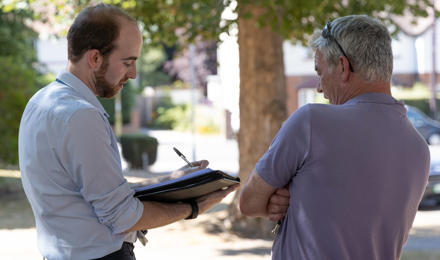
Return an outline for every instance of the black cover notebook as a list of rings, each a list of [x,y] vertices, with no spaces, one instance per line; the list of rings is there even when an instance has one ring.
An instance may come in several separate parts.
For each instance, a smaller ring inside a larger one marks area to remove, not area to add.
[[[209,193],[235,184],[240,183],[240,179],[218,170],[214,170],[207,168],[202,170],[194,172],[178,178],[147,186],[136,187],[134,196],[142,200],[169,202],[176,202],[196,198]]]

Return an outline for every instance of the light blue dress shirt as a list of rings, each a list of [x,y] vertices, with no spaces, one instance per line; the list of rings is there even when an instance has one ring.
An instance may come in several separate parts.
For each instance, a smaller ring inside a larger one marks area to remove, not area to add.
[[[134,192],[123,176],[116,140],[105,111],[91,90],[79,79],[69,72],[63,72],[58,77],[59,81],[54,82],[39,91],[30,99],[22,116],[19,133],[19,160],[23,186],[35,215],[39,249],[44,256],[49,259],[88,259],[101,257],[121,248],[123,241],[134,242],[136,238],[136,233],[123,233],[139,220],[143,211],[143,204],[133,196]]]

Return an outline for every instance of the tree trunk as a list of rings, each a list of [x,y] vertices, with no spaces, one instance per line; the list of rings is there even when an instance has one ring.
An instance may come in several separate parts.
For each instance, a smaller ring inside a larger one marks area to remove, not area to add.
[[[261,7],[239,4],[238,33],[240,72],[240,129],[238,134],[239,156],[239,174],[243,185],[258,160],[268,148],[274,136],[279,129],[286,116],[286,97],[282,42],[282,37],[275,33],[270,26],[262,27],[257,26],[257,19],[264,11]],[[274,224],[262,219],[248,218],[241,215],[238,209],[238,199],[239,193],[238,191],[230,210],[231,222],[233,230],[243,232],[250,236],[267,236],[269,230]],[[249,11],[253,18],[243,19],[243,15]]]

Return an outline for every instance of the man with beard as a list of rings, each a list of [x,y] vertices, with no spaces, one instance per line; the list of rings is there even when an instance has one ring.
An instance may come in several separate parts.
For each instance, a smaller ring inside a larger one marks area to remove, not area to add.
[[[30,99],[23,114],[20,126],[19,141],[19,155],[23,186],[33,210],[36,221],[39,251],[48,259],[135,259],[133,252],[133,243],[139,235],[138,231],[163,226],[179,220],[194,218],[222,200],[225,196],[237,188],[236,186],[214,192],[199,198],[191,203],[168,203],[142,202],[133,196],[134,192],[123,176],[117,143],[106,113],[96,97],[110,98],[116,95],[127,81],[136,77],[136,61],[140,54],[142,42],[142,37],[135,20],[119,8],[103,4],[86,8],[79,13],[68,33],[68,60],[67,71],[60,74],[55,81],[39,91]],[[207,161],[194,162],[198,169],[206,167]]]

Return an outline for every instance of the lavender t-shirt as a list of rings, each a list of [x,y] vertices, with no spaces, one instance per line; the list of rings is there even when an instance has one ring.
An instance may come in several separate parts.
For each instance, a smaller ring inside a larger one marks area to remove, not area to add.
[[[405,107],[387,94],[371,93],[355,97],[342,105],[309,104],[298,110],[288,118],[274,139],[269,149],[257,163],[256,170],[267,183],[275,187],[288,187],[290,192],[290,205],[273,244],[272,259],[339,259],[398,259],[402,248],[406,240],[427,182],[429,167],[429,151],[426,143],[407,119]]]

